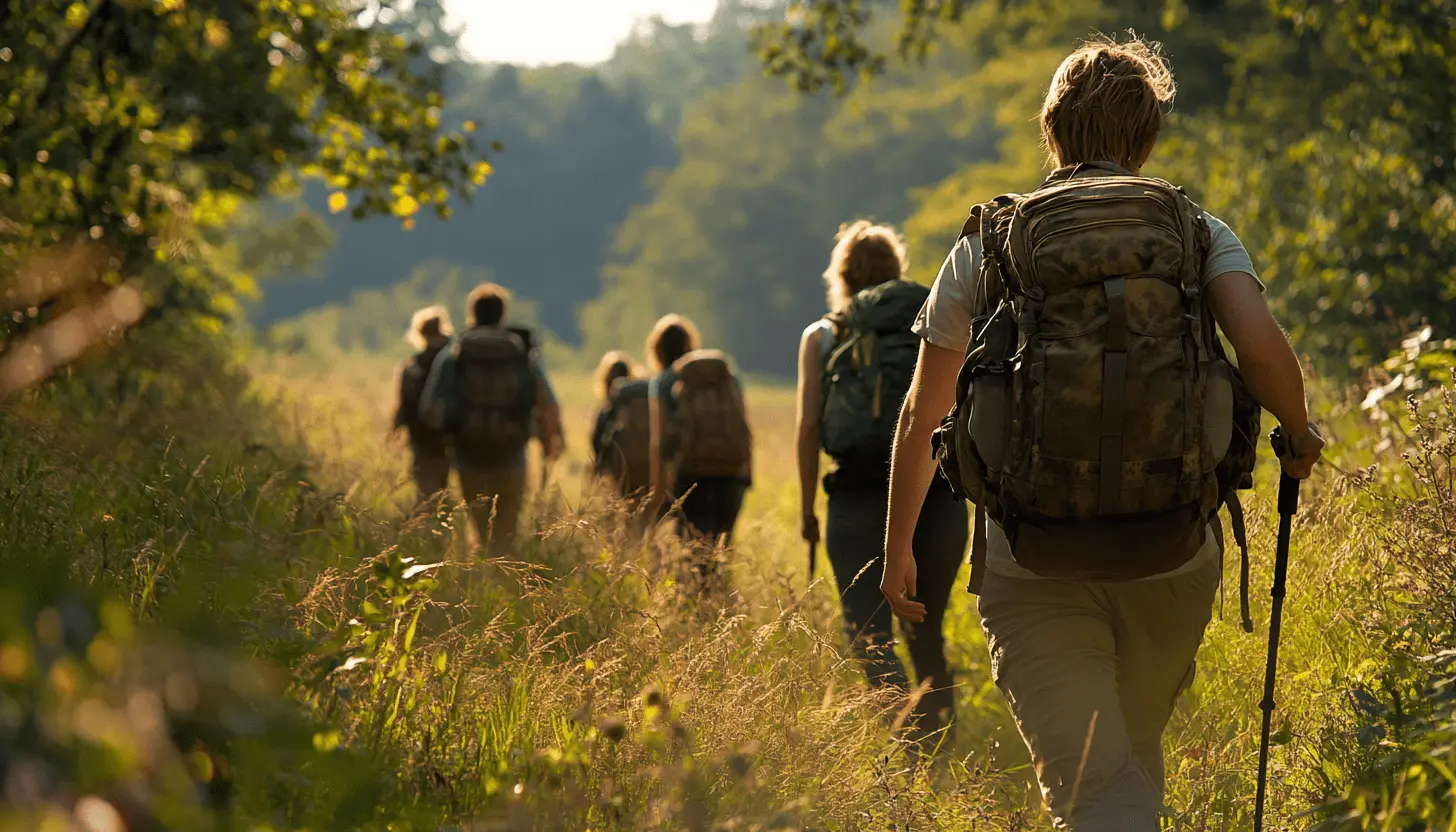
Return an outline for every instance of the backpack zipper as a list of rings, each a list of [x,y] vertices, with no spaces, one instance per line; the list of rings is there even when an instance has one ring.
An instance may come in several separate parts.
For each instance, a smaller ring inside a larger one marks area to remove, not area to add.
[[[1138,219],[1122,218],[1096,221],[1056,230],[1040,237],[1031,252],[1031,257],[1034,262],[1040,250],[1050,239],[1075,232],[1093,228],[1105,227],[1122,225],[1143,226],[1154,228],[1161,227],[1153,223]]]
[[[1065,197],[1069,202],[1078,203],[1114,201],[1147,200],[1157,203],[1161,206],[1164,200],[1156,196],[1148,195],[1128,195],[1070,196],[1063,193],[1048,196],[1044,203],[1050,206],[1033,218],[1026,228],[1029,235],[1033,234],[1043,221],[1076,207],[1076,204],[1070,205],[1057,205],[1058,198]],[[1027,203],[1023,203],[1020,209],[1025,215]]]

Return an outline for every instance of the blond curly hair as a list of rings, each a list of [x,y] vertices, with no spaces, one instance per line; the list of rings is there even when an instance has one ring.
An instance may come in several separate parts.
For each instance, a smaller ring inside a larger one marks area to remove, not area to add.
[[[903,240],[893,227],[863,219],[842,225],[838,231],[828,267],[822,275],[827,291],[826,301],[830,311],[839,311],[859,292],[867,288],[893,280],[903,279],[908,271],[908,258]]]
[[[424,351],[432,338],[449,338],[453,333],[453,329],[448,311],[443,306],[435,305],[418,310],[413,314],[411,324],[406,336],[407,342],[418,351]]]
[[[613,350],[603,355],[594,374],[594,388],[600,401],[605,402],[610,398],[614,383],[620,379],[631,379],[639,376],[641,372],[629,354],[623,351]]]

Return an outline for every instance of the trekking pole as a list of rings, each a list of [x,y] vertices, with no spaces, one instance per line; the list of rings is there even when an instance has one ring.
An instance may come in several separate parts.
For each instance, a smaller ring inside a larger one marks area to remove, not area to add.
[[[809,542],[808,579],[809,583],[812,584],[817,561],[817,542]]]
[[[1275,709],[1275,683],[1283,604],[1285,596],[1292,522],[1298,508],[1300,481],[1281,470],[1278,502],[1279,526],[1273,586],[1271,592],[1272,600],[1264,696],[1260,706],[1263,712],[1254,826],[1255,832],[1262,832],[1267,786],[1268,763],[1273,713]],[[1289,441],[1277,428],[1271,436],[1271,442],[1278,457],[1282,459],[1290,455]]]

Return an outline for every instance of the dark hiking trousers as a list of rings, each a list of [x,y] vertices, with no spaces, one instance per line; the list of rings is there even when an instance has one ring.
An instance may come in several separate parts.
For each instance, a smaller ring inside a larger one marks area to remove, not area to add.
[[[735,477],[699,477],[678,476],[674,490],[674,502],[680,501],[677,520],[678,535],[689,544],[692,552],[689,568],[699,591],[714,592],[722,588],[718,547],[730,545],[748,484],[744,479]]]
[[[883,486],[839,488],[829,495],[825,543],[841,598],[846,631],[872,685],[911,688],[906,672],[893,649],[894,633],[892,611],[880,590],[889,491]],[[943,625],[949,599],[964,557],[969,535],[968,507],[942,487],[932,487],[921,511],[912,543],[917,569],[917,596],[927,609],[926,620],[919,624],[902,624],[917,678],[922,682],[928,679],[930,688],[917,707],[917,733],[926,737],[949,725],[954,715],[954,690],[946,656]]]
[[[685,539],[697,539],[713,545],[731,543],[733,533],[748,485],[743,479],[734,477],[710,477],[694,478],[682,476],[677,479],[673,500],[681,500],[679,534]]]

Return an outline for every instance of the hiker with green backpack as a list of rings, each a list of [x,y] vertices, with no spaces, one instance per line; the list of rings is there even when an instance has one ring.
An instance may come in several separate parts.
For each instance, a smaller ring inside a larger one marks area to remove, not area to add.
[[[917,370],[896,432],[881,590],[900,618],[916,623],[928,615],[912,547],[915,523],[939,462],[946,477],[977,506],[972,575],[996,683],[1008,699],[1057,827],[1078,832],[1156,832],[1164,791],[1162,735],[1177,698],[1193,681],[1196,656],[1220,581],[1222,550],[1220,508],[1229,507],[1235,536],[1242,536],[1236,491],[1250,486],[1261,405],[1279,421],[1285,442],[1280,462],[1288,476],[1305,479],[1321,456],[1323,441],[1308,420],[1301,366],[1271,314],[1249,255],[1232,231],[1167,182],[1141,176],[1174,93],[1171,73],[1155,46],[1136,40],[1089,42],[1065,59],[1053,79],[1039,119],[1054,171],[1035,192],[1003,196],[975,207],[939,275],[914,330],[923,340]],[[1235,351],[1237,368],[1224,356],[1220,328]]]
[[[473,290],[467,300],[470,327],[454,337],[434,362],[421,403],[421,421],[448,433],[462,490],[479,540],[493,552],[507,552],[515,540],[527,482],[527,446],[533,438],[541,442],[543,457],[548,465],[562,452],[562,431],[559,407],[534,350],[530,330],[507,325],[508,290],[495,284],[484,284]]]
[[[898,415],[914,374],[920,339],[910,330],[929,290],[904,278],[908,267],[901,239],[895,229],[861,220],[841,227],[824,279],[830,313],[804,330],[799,355],[797,436],[803,537],[812,549],[822,540],[816,505],[822,448],[832,463],[822,482],[828,497],[827,522],[822,534],[842,605],[846,634],[872,685],[910,690],[909,678],[895,652],[892,610],[879,591],[876,565],[883,555],[882,534],[887,515],[891,449]],[[923,621],[906,625],[907,644],[917,677],[928,689],[917,702],[914,719],[915,734],[938,742],[954,716],[954,692],[945,652],[943,621],[968,538],[968,514],[964,503],[942,482],[929,491],[915,527],[912,550],[918,566],[927,613]]]

